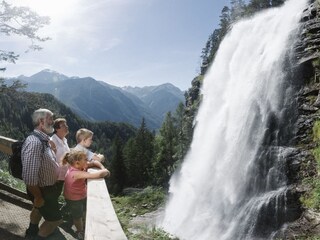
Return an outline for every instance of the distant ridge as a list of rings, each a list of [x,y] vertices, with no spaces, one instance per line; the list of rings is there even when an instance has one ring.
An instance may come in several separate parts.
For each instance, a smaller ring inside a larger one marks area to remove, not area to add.
[[[151,129],[158,129],[161,125],[167,111],[175,112],[179,103],[184,101],[184,93],[180,89],[169,83],[164,84],[157,86],[141,87],[120,87],[114,86],[102,81],[98,81],[91,77],[69,77],[65,75],[49,69],[45,69],[29,77],[21,76],[14,78],[28,84],[26,90],[30,92],[50,93],[82,117],[89,120],[98,121],[104,121],[125,122],[138,127],[144,117],[148,127]]]

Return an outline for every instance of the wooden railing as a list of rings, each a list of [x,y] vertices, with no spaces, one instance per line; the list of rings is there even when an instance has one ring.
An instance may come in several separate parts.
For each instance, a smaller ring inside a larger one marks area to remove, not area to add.
[[[89,179],[87,185],[88,183],[87,192],[87,209],[86,222],[85,239],[90,240],[97,239],[119,240],[123,240],[127,239],[124,233],[114,210],[104,179]],[[94,171],[94,168],[89,170]]]
[[[127,240],[113,207],[108,191],[106,184],[104,179],[96,179],[92,180],[88,180],[87,191],[87,204],[86,223],[85,240]],[[0,151],[7,154],[12,155],[11,147],[11,143],[16,142],[16,140],[0,136]]]
[[[12,153],[11,147],[12,143],[18,141],[10,138],[5,138],[7,137],[0,136],[0,151],[6,154],[11,155]]]

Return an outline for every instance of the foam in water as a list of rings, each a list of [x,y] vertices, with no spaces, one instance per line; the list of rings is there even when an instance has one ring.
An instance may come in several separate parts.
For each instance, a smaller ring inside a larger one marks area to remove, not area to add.
[[[204,81],[202,92],[203,100],[196,118],[196,126],[191,147],[180,170],[173,176],[170,182],[170,198],[165,210],[164,218],[160,225],[166,231],[182,239],[191,240],[222,239],[253,239],[253,236],[269,236],[274,229],[266,227],[263,233],[258,227],[258,223],[269,224],[265,215],[271,208],[274,219],[269,220],[281,224],[281,215],[279,209],[285,209],[286,177],[283,171],[283,160],[286,154],[285,148],[269,146],[279,144],[279,131],[271,123],[281,120],[286,102],[286,98],[290,97],[285,80],[285,74],[283,70],[288,50],[292,44],[292,37],[297,30],[299,21],[307,0],[289,0],[281,7],[267,10],[250,19],[242,21],[234,25],[231,31],[225,38],[221,44],[215,60]],[[267,141],[267,136],[273,140]]]

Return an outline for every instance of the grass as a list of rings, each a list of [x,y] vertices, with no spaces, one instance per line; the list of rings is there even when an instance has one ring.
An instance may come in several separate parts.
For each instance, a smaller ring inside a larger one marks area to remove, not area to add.
[[[1,161],[0,164],[0,182],[7,185],[11,187],[19,190],[24,192],[26,191],[24,182],[22,180],[15,178],[11,175],[10,174],[7,169],[7,164],[5,161]]]
[[[159,188],[148,187],[143,190],[126,196],[114,197],[111,198],[113,203],[114,208],[120,222],[129,240],[168,240],[172,239],[169,234],[160,229],[152,228],[148,228],[143,226],[139,226],[138,232],[134,233],[128,230],[132,227],[129,222],[135,217],[143,215],[147,213],[152,212],[156,210],[160,207],[164,205],[166,197],[166,193],[163,189]]]
[[[302,203],[302,205],[308,208],[316,210],[320,210],[320,157],[320,146],[318,146],[311,150],[315,158],[317,165],[317,170],[318,174],[316,176],[310,177],[307,178],[303,180],[305,185],[309,186],[311,190],[304,194],[300,199]],[[315,121],[313,128],[313,139],[316,143],[320,141],[320,121],[318,120],[319,121]]]
[[[173,238],[170,238],[169,234],[161,230],[152,228],[154,229],[147,229],[144,231],[140,233],[132,235],[128,238],[131,240],[172,240]],[[178,240],[179,239],[175,238],[174,239]]]
[[[302,202],[303,206],[307,208],[316,210],[320,210],[320,181],[318,177],[316,178],[308,178],[304,180],[304,184],[310,186],[311,190],[312,191],[305,193],[302,197],[301,195],[300,201]]]
[[[315,141],[319,141],[320,139],[320,121],[318,120],[316,121],[315,122],[313,128],[313,140]]]

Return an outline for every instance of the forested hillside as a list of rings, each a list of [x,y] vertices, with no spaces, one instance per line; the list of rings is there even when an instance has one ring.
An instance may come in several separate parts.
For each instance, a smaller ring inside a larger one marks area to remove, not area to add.
[[[30,93],[22,91],[16,91],[21,87],[18,85],[7,87],[4,80],[2,79],[0,109],[0,119],[1,123],[0,128],[0,134],[4,136],[16,139],[23,139],[33,128],[31,119],[31,115],[34,110],[38,108],[47,108],[54,112],[55,117],[65,117],[68,122],[70,132],[69,137],[69,141],[71,146],[75,144],[75,132],[81,127],[86,127],[93,130],[95,132],[96,140],[92,148],[94,148],[107,153],[107,148],[109,147],[112,140],[117,134],[124,140],[126,140],[134,134],[135,128],[127,124],[118,124],[110,122],[93,123],[88,121],[84,121],[63,104],[57,100],[50,94]]]

